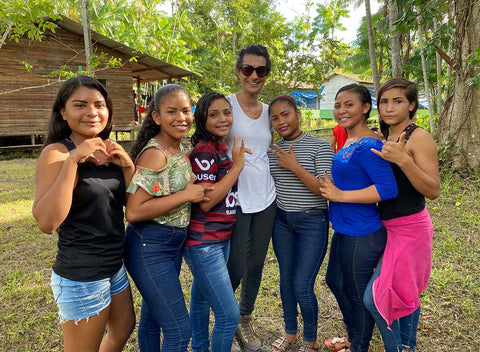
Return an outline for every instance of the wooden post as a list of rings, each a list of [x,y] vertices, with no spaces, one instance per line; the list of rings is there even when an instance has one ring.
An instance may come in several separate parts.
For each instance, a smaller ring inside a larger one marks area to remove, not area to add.
[[[90,57],[92,56],[91,47],[91,33],[90,29],[89,10],[89,5],[88,0],[82,0],[82,12],[83,30],[85,47],[86,65],[87,71],[90,71]]]

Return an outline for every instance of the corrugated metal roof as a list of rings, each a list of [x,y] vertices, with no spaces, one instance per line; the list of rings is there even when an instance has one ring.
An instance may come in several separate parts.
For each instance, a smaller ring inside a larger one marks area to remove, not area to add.
[[[335,72],[330,76],[326,79],[328,80],[335,76],[335,75],[339,75],[345,77],[354,81],[358,83],[359,84],[374,84],[373,79],[357,74],[351,73]]]
[[[192,72],[158,59],[152,56],[142,53],[112,39],[92,30],[91,33],[92,41],[124,55],[130,58],[133,57],[137,57],[137,62],[131,61],[132,71],[132,78],[135,80],[139,79],[141,82],[169,79],[180,79],[183,77],[194,75],[194,73]],[[83,25],[65,16],[60,16],[63,18],[54,22],[62,28],[83,37]]]
[[[353,81],[355,81],[359,84],[373,84],[373,80],[372,78],[356,74],[357,73],[352,73],[336,72],[336,74],[350,79]]]

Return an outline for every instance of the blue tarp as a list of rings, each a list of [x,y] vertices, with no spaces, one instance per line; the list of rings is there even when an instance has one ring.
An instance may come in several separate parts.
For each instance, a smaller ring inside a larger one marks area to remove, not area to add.
[[[313,90],[298,90],[294,91],[291,91],[290,94],[296,101],[299,107],[304,108],[317,109],[316,103],[317,93]],[[428,109],[428,102],[423,93],[419,93],[419,109]],[[372,109],[377,109],[377,107],[375,91],[373,87],[367,87],[370,93],[372,100]],[[326,87],[322,86],[318,95],[319,99],[320,99],[319,103],[319,107],[321,107],[321,98],[320,98],[322,91]]]
[[[320,92],[317,97],[317,94],[314,90],[301,90],[291,91],[290,94],[295,100],[296,101],[298,106],[304,108],[317,109],[317,106],[316,101],[318,96],[319,98],[321,94],[321,93],[325,87],[323,85],[320,89]]]
[[[313,109],[317,109],[316,101],[317,97],[317,93],[313,90],[297,90],[295,91],[291,91],[290,94],[296,101],[299,107]],[[375,92],[373,87],[368,88],[372,99],[372,109],[377,109],[376,101]],[[321,86],[320,91],[318,95],[319,99],[319,109],[321,106],[321,94],[326,86]]]
[[[290,96],[292,96],[296,101],[299,107],[313,109],[317,109],[316,101],[317,97],[317,93],[313,90],[296,90],[290,92]],[[421,92],[419,95],[419,109],[428,109],[428,102],[425,97]],[[372,109],[377,109],[377,105],[375,92],[374,87],[367,87],[370,93],[372,101]],[[321,94],[326,86],[322,86],[318,95],[319,101],[319,108],[321,108]]]

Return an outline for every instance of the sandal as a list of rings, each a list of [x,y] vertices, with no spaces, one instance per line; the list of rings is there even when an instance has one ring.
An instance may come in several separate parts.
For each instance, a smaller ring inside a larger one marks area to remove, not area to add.
[[[303,342],[297,352],[318,352],[319,350],[319,346],[310,345],[304,342]]]
[[[349,348],[351,344],[346,337],[342,337],[340,338],[336,337],[334,338],[325,340],[324,344],[327,349],[338,352],[342,350],[342,349],[346,349],[345,350]]]
[[[295,338],[292,340],[291,341],[282,336],[282,337],[277,338],[276,340],[272,342],[271,346],[272,348],[272,352],[276,352],[277,351],[282,352],[286,352],[296,340],[296,338]]]

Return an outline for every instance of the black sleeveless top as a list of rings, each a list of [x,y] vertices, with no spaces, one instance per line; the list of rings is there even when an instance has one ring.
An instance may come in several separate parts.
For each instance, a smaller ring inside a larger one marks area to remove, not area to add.
[[[391,163],[392,168],[398,187],[398,195],[396,198],[381,202],[378,205],[378,210],[382,220],[387,220],[417,213],[421,211],[425,208],[425,197],[415,189],[406,176],[397,164]],[[405,134],[405,142],[408,140],[412,133],[418,126],[411,124],[404,129]]]
[[[98,166],[90,162],[85,162],[78,165],[78,181],[73,191],[73,196],[71,208],[66,218],[59,228],[58,253],[52,269],[59,275],[73,281],[95,281],[113,276],[120,268],[122,264],[125,231],[123,206],[125,202],[125,183],[123,173],[120,167],[111,163],[103,166]],[[66,140],[60,142],[71,152],[75,147],[72,141]]]

